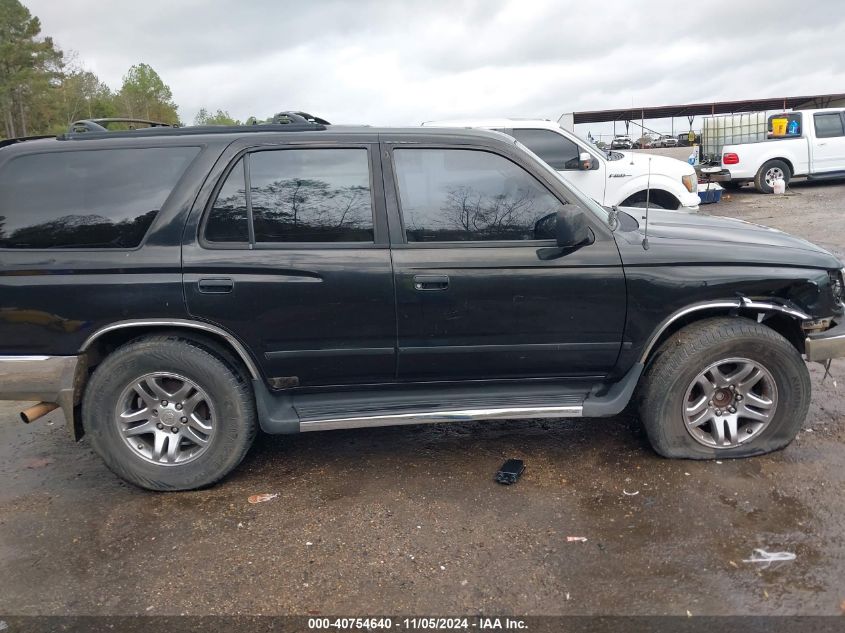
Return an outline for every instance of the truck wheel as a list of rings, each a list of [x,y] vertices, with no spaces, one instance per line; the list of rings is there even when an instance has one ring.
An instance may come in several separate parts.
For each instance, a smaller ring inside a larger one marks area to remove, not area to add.
[[[94,449],[114,473],[129,482],[146,489],[163,491],[186,490],[208,486],[220,480],[240,463],[251,445],[256,433],[256,417],[254,399],[249,383],[235,366],[196,342],[173,335],[156,335],[137,340],[121,347],[107,357],[96,369],[87,385],[82,404],[83,425]]]
[[[791,177],[791,171],[788,165],[783,161],[778,159],[774,159],[766,162],[761,166],[756,175],[754,181],[755,187],[759,192],[769,194],[773,192],[774,181],[778,178],[782,178],[787,186]]]
[[[662,345],[644,377],[640,401],[640,416],[653,448],[663,457],[697,459],[736,458],[762,454],[783,448],[793,440],[807,415],[811,394],[809,373],[798,351],[781,335],[767,327],[746,318],[712,318],[692,324],[676,333]]]

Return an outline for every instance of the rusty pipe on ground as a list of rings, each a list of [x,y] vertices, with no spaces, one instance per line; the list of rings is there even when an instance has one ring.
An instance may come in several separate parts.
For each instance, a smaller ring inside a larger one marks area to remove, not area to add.
[[[60,406],[55,403],[42,402],[24,410],[20,414],[22,421],[27,424],[31,423],[58,408]]]

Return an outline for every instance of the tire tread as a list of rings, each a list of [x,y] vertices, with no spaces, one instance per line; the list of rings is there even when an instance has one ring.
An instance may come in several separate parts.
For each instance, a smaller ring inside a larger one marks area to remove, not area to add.
[[[804,420],[809,408],[811,388],[808,371],[799,353],[782,335],[768,327],[746,318],[736,317],[717,317],[696,322],[681,329],[662,344],[646,371],[638,399],[641,419],[653,448],[662,456],[695,459],[742,457],[766,453],[783,448],[791,442]],[[679,446],[673,437],[665,413],[657,413],[675,388],[678,377],[691,363],[695,363],[713,347],[726,343],[735,343],[739,338],[775,349],[793,362],[790,375],[795,377],[790,386],[793,392],[789,402],[785,402],[786,394],[781,395],[781,406],[797,404],[795,418],[789,425],[789,432],[765,438],[766,430],[758,439],[731,449],[709,449],[692,439],[684,446]]]

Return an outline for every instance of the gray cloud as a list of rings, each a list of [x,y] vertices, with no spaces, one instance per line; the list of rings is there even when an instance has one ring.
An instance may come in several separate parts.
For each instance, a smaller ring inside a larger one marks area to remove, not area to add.
[[[148,0],[140,11],[137,4],[118,0],[103,8],[102,0],[24,0],[61,47],[77,51],[85,64],[115,88],[130,65],[142,61],[151,64],[172,88],[183,120],[190,122],[199,107],[222,108],[241,118],[294,108],[312,111],[334,121],[397,124],[447,117],[509,115],[557,117],[564,111],[845,91],[845,15],[838,0],[824,0],[796,8],[795,2],[777,0],[765,3],[715,0],[700,6],[665,0],[642,2],[594,2],[429,0],[425,2],[315,0],[311,2]]]

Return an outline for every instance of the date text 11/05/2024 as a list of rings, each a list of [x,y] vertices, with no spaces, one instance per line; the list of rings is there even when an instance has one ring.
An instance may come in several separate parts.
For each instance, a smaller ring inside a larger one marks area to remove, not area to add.
[[[308,630],[386,630],[395,629],[440,631],[444,630],[467,631],[472,629],[481,630],[526,630],[528,626],[524,619],[492,616],[475,618],[459,617],[408,617],[396,620],[384,617],[356,618],[308,618]]]

